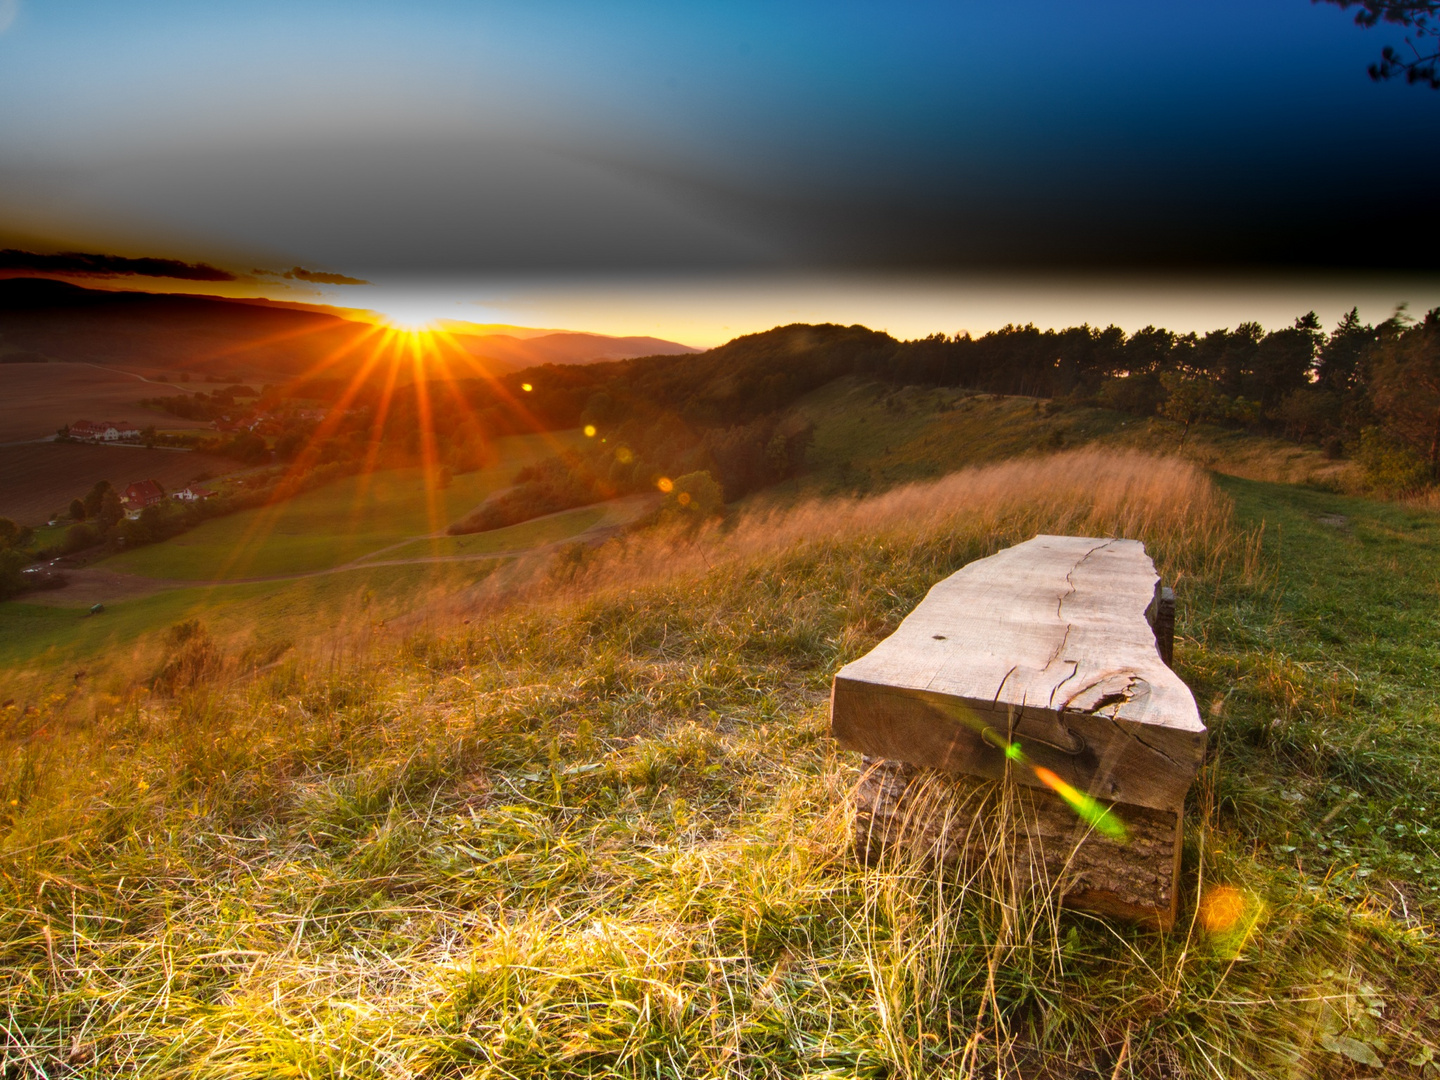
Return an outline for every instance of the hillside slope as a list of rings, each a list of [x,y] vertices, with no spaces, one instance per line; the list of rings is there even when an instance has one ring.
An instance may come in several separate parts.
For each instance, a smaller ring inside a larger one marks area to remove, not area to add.
[[[190,625],[142,646],[169,688],[152,696],[77,689],[6,708],[0,792],[0,1006],[8,1016],[2,1052],[45,1071],[165,1075],[810,1076],[1421,1076],[1440,1050],[1440,954],[1433,931],[1440,866],[1433,846],[1440,684],[1423,651],[1440,628],[1440,518],[1327,494],[1233,480],[1222,492],[1191,464],[1087,451],[990,466],[866,500],[841,499],[759,514],[675,545],[656,535],[581,558],[537,565],[522,592],[479,589],[385,634],[325,644],[246,683],[216,681],[235,643]],[[1188,811],[1182,923],[1167,935],[1039,905],[990,875],[955,878],[902,862],[869,870],[849,856],[847,802],[857,763],[825,738],[826,692],[832,672],[888,633],[940,575],[1038,531],[1141,537],[1180,592],[1176,658],[1210,725],[1212,752]]]
[[[53,280],[16,278],[0,281],[0,354],[125,366],[146,372],[220,374],[276,380],[325,364],[331,377],[351,374],[363,359],[375,324],[319,308],[202,296],[91,290]],[[650,337],[619,338],[564,331],[543,333],[533,337],[460,332],[458,323],[449,338],[496,373],[547,363],[583,363],[643,355],[694,351],[689,347]]]

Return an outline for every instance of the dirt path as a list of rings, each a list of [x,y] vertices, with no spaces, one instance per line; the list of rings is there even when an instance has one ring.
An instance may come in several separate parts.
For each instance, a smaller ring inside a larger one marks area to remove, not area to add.
[[[505,559],[552,550],[571,543],[597,544],[621,532],[655,500],[651,495],[627,497],[596,505],[611,508],[622,507],[627,511],[626,520],[616,523],[595,525],[573,536],[531,547],[470,554],[424,556],[399,559],[375,559],[377,555],[422,540],[445,538],[443,533],[410,537],[334,567],[292,574],[224,579],[166,579],[116,572],[98,566],[63,570],[68,582],[62,589],[28,593],[19,598],[20,602],[45,606],[74,608],[138,598],[176,589],[197,588],[294,581],[380,567],[474,562]],[[546,517],[572,512],[567,510]]]

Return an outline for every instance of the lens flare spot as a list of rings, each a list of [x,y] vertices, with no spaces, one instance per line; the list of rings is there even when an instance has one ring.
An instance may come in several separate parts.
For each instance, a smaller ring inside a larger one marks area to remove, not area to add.
[[[532,384],[528,383],[522,383],[521,386],[522,391],[527,392],[531,392],[533,388]]]
[[[1216,934],[1227,933],[1238,925],[1246,913],[1247,903],[1244,893],[1232,886],[1221,885],[1208,888],[1201,902],[1199,914],[1202,924],[1209,933]]]
[[[623,446],[616,449],[615,454],[617,460],[623,464],[629,464],[633,462],[634,458],[633,452],[628,448]]]
[[[688,506],[692,500],[690,494],[687,492],[681,492],[677,497],[678,503],[683,506]]]
[[[657,486],[660,491],[668,494],[673,491],[674,485],[673,481],[666,477],[661,477],[657,482]]]
[[[598,433],[595,425],[584,425],[583,431],[586,436],[592,438]]]
[[[1004,750],[1006,757],[1013,761],[1023,761],[1024,755],[1018,740],[1007,745]]]
[[[1090,826],[1108,838],[1121,841],[1127,839],[1127,830],[1117,814],[1113,813],[1111,808],[1070,785],[1052,771],[1036,765],[1033,769],[1038,780],[1054,791]]]

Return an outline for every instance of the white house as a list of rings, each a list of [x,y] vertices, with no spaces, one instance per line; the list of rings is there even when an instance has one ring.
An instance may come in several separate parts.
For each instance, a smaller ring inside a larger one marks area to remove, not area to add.
[[[141,432],[127,421],[106,421],[94,422],[86,420],[79,420],[69,426],[69,433],[72,438],[83,440],[100,441],[118,441],[139,438]]]

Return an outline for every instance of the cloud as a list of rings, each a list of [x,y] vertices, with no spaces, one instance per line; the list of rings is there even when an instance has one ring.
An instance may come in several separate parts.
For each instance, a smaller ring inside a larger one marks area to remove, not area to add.
[[[286,279],[295,280],[319,284],[340,285],[370,285],[369,281],[337,273],[306,270],[298,265],[280,275]]]
[[[179,260],[150,257],[134,258],[104,254],[69,252],[50,254],[30,252],[16,249],[2,249],[0,253],[0,271],[24,271],[104,277],[137,276],[202,281],[237,281],[235,274],[204,263],[186,263]]]
[[[740,207],[692,190],[642,161],[616,161],[498,136],[483,143],[433,139],[423,134],[410,137],[252,145],[163,157],[127,159],[123,168],[107,174],[104,210],[117,220],[162,221],[181,235],[209,236],[226,250],[285,252],[314,266],[340,268],[372,282],[413,274],[513,275],[739,269],[783,263],[790,237],[769,218],[755,224],[742,197]],[[274,264],[276,281],[289,268]]]

